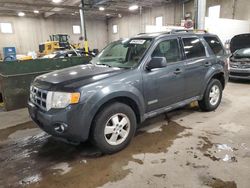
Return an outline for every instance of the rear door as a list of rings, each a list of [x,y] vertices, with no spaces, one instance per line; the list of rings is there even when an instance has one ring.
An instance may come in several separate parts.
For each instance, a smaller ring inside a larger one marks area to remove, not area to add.
[[[209,52],[211,54],[211,58],[213,58],[213,62],[216,64],[220,64],[220,65],[224,66],[224,70],[227,75],[228,73],[228,63],[229,63],[228,59],[229,55],[226,52],[226,51],[221,42],[217,36],[203,36],[204,39],[208,45],[210,49]],[[209,71],[209,70],[210,69],[206,70]]]
[[[208,69],[208,68],[212,66],[212,59],[209,58],[207,50],[204,44],[205,42],[206,41],[202,41],[199,37],[195,36],[189,36],[187,37],[182,37],[183,47],[184,53],[186,58],[185,63],[185,72],[184,76],[185,84],[185,99],[188,99],[200,95],[202,90],[205,83],[205,76]]]
[[[215,60],[216,63],[221,63],[225,64],[225,62],[228,56],[225,49],[224,48],[221,42],[218,38],[217,36],[204,36],[204,40],[205,40],[209,47],[211,52],[210,52]]]

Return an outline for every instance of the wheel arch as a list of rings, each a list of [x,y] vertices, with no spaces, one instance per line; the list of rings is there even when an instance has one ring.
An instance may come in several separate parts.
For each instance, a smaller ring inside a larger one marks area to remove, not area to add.
[[[100,106],[96,112],[92,119],[91,124],[92,126],[93,121],[97,114],[101,111],[107,106],[112,104],[113,103],[118,102],[128,105],[134,112],[136,116],[137,123],[140,123],[142,119],[141,112],[140,114],[139,104],[133,99],[127,96],[117,96],[119,97],[115,97],[110,99],[106,101],[102,104]]]
[[[128,105],[134,111],[136,118],[136,120],[138,124],[142,122],[143,120],[144,110],[144,106],[142,102],[139,98],[135,95],[129,92],[124,92],[120,93],[116,93],[114,97],[113,94],[105,97],[95,105],[93,106],[90,114],[91,114],[89,126],[89,130],[88,135],[90,135],[92,130],[92,126],[96,116],[97,116],[97,114],[107,106],[113,103],[118,102]]]
[[[202,90],[202,91],[201,95],[202,93],[201,99],[202,99],[207,87],[209,83],[212,79],[218,79],[221,83],[224,91],[224,89],[226,84],[225,73],[223,71],[219,70],[211,72],[210,72],[206,78],[207,81],[206,82]]]
[[[226,82],[225,80],[225,76],[223,72],[219,72],[219,73],[214,74],[209,81],[209,83],[212,79],[216,79],[220,81],[224,90]]]

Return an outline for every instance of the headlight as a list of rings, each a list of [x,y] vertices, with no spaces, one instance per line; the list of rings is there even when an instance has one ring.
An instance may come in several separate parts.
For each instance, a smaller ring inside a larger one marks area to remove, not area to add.
[[[77,104],[79,102],[80,98],[80,93],[74,93],[56,92],[48,92],[47,96],[46,105],[47,106],[47,110],[54,109],[52,108],[57,109],[66,108],[68,105],[73,104]]]

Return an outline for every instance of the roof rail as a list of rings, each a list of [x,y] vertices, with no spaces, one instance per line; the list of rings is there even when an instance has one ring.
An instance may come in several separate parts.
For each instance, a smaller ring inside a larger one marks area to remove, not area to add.
[[[139,35],[143,35],[148,33],[138,33],[140,34],[136,34]]]
[[[195,30],[183,29],[173,29],[169,32],[172,34],[177,33],[193,33],[194,31]]]
[[[168,31],[157,32],[147,33],[140,33],[136,35],[138,36],[148,34],[152,34],[156,33],[157,35],[157,33],[162,34],[169,34],[184,33],[208,33],[207,30],[200,30],[194,29],[196,30],[190,29],[172,29]]]
[[[208,33],[208,31],[206,30],[201,30],[197,29],[193,31],[196,33]]]

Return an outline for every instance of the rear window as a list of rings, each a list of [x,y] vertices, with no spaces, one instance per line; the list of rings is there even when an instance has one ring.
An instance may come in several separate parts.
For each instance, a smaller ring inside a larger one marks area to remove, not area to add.
[[[213,37],[207,36],[209,37],[204,37],[205,40],[208,44],[212,50],[215,55],[217,56],[221,56],[225,54],[225,52],[220,42],[217,37]]]
[[[202,43],[199,38],[195,37],[191,37],[189,38],[183,38],[183,41],[185,54],[188,60],[189,59],[198,58],[206,56],[206,53],[204,45]]]

